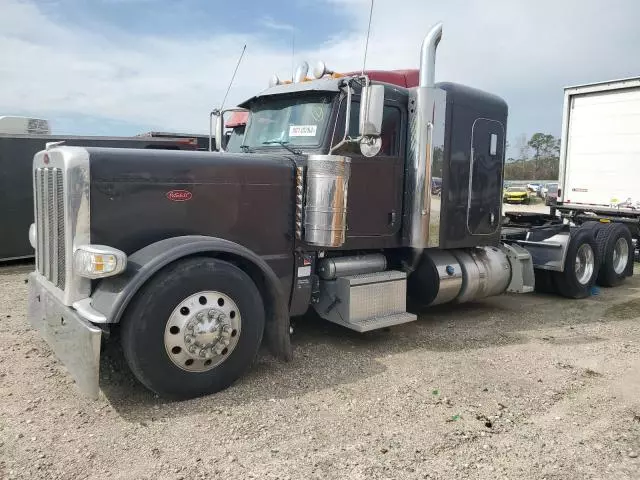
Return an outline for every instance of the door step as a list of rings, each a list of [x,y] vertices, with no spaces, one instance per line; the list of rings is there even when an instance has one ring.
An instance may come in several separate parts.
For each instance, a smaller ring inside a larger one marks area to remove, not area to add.
[[[334,280],[321,281],[319,302],[315,306],[317,313],[323,318],[359,332],[363,332],[405,323],[416,320],[416,316],[406,312],[406,273],[399,271],[385,271],[379,272],[339,277]]]
[[[416,315],[407,312],[401,313],[393,314],[382,317],[372,317],[352,322],[336,322],[346,327],[359,332],[364,332],[389,327],[414,321],[418,318]]]

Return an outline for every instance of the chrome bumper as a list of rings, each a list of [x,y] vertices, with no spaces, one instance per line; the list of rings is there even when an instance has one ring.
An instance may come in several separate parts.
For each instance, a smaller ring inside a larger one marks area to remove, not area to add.
[[[77,384],[82,393],[92,398],[97,398],[99,391],[99,365],[102,330],[84,319],[73,309],[64,305],[57,297],[40,275],[34,272],[29,275],[28,319],[31,325],[39,330],[41,334],[67,369]]]

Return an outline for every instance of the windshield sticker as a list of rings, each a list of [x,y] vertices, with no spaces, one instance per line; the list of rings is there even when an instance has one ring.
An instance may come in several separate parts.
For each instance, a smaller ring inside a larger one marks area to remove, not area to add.
[[[290,125],[289,130],[289,137],[312,137],[316,136],[317,126],[315,125]]]
[[[312,109],[311,114],[314,120],[319,123],[324,119],[324,108],[321,106],[314,106]]]

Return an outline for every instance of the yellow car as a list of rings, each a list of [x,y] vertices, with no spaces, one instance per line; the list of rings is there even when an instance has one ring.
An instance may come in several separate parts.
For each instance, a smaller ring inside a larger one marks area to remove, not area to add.
[[[528,189],[525,187],[514,186],[506,189],[504,193],[503,200],[506,203],[517,203],[530,204],[530,195]]]

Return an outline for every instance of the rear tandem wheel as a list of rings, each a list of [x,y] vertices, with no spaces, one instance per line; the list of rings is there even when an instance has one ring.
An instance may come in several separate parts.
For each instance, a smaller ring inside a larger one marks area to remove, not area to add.
[[[588,228],[579,228],[571,235],[562,272],[548,272],[557,292],[568,298],[585,298],[591,294],[591,290],[596,281],[599,272],[601,261],[600,251],[593,231]]]

